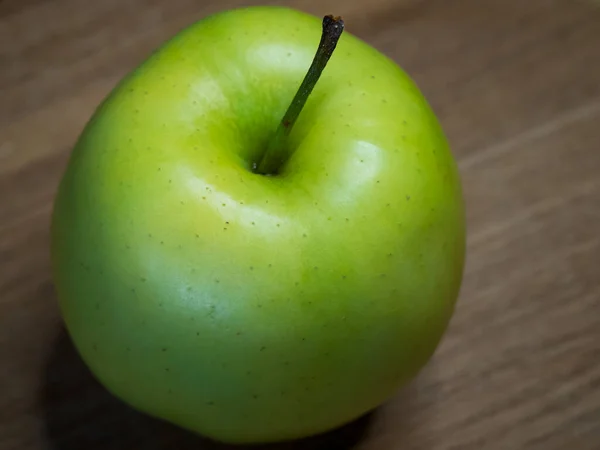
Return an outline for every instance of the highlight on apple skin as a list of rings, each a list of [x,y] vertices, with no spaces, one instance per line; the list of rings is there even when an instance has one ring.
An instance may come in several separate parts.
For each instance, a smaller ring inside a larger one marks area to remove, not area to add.
[[[450,321],[460,288],[465,256],[465,213],[458,171],[443,130],[419,88],[397,64],[346,29],[296,117],[292,128],[281,131],[282,120],[313,62],[322,35],[322,19],[285,7],[249,7],[218,13],[193,24],[166,42],[117,85],[89,120],[73,151],[56,196],[52,221],[52,267],[64,322],[83,360],[108,391],[140,411],[219,441],[237,443],[284,441],[321,433],[347,423],[384,403],[419,373],[436,349]],[[278,159],[265,174],[256,170],[269,148]]]

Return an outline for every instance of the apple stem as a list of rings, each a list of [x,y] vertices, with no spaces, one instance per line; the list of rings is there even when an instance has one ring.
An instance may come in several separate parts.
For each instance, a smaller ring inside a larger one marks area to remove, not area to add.
[[[344,29],[344,23],[341,17],[335,17],[328,15],[323,18],[323,29],[320,42],[312,63],[295,96],[282,119],[269,146],[258,164],[254,163],[253,168],[255,172],[264,175],[271,175],[275,174],[288,157],[285,143],[308,98],[320,77],[335,49]]]

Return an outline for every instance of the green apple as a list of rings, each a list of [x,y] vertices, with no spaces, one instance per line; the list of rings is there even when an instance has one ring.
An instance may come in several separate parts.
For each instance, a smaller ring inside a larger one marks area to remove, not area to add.
[[[219,441],[242,443],[281,441],[317,434],[341,425],[381,405],[420,371],[435,351],[450,321],[460,288],[465,254],[465,219],[460,177],[443,131],[421,91],[393,61],[348,32],[324,54],[319,18],[282,7],[249,7],[212,15],[178,33],[119,83],[94,114],[76,144],[57,193],[52,222],[52,262],[57,292],[65,324],[84,361],[108,390],[138,410]],[[317,47],[321,53],[320,68],[311,66]],[[282,120],[287,110],[293,120]]]

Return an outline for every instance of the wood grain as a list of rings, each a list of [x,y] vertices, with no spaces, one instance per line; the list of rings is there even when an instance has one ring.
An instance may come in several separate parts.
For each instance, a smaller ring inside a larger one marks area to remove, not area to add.
[[[325,436],[269,449],[451,450],[468,449],[596,450],[600,448],[600,260],[600,7],[593,1],[545,0],[294,0],[264,2],[293,6],[318,15],[331,12],[344,15],[349,29],[396,60],[412,75],[435,108],[450,139],[462,173],[468,210],[468,259],[463,288],[454,320],[436,355],[416,380],[373,414]],[[98,385],[78,358],[62,328],[49,271],[48,226],[53,196],[71,147],[94,108],[122,76],[144,59],[153,48],[188,24],[218,10],[245,5],[248,1],[144,0],[3,0],[0,4],[0,443],[2,450],[161,449],[226,449],[130,410]]]

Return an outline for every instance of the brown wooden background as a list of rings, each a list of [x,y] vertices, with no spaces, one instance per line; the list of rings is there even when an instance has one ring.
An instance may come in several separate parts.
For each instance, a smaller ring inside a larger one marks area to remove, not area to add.
[[[592,0],[294,0],[264,3],[286,4],[317,14],[343,14],[350,30],[395,59],[414,77],[438,113],[450,139],[463,175],[469,220],[468,263],[457,313],[442,346],[420,377],[372,416],[326,436],[273,449],[371,450],[518,450],[600,450],[600,280],[600,158],[600,4]],[[95,106],[120,77],[146,57],[152,49],[181,28],[211,12],[253,2],[235,0],[0,0],[0,450],[223,449],[129,410],[98,386],[78,359],[62,330],[49,275],[48,222],[52,198],[71,146]]]

